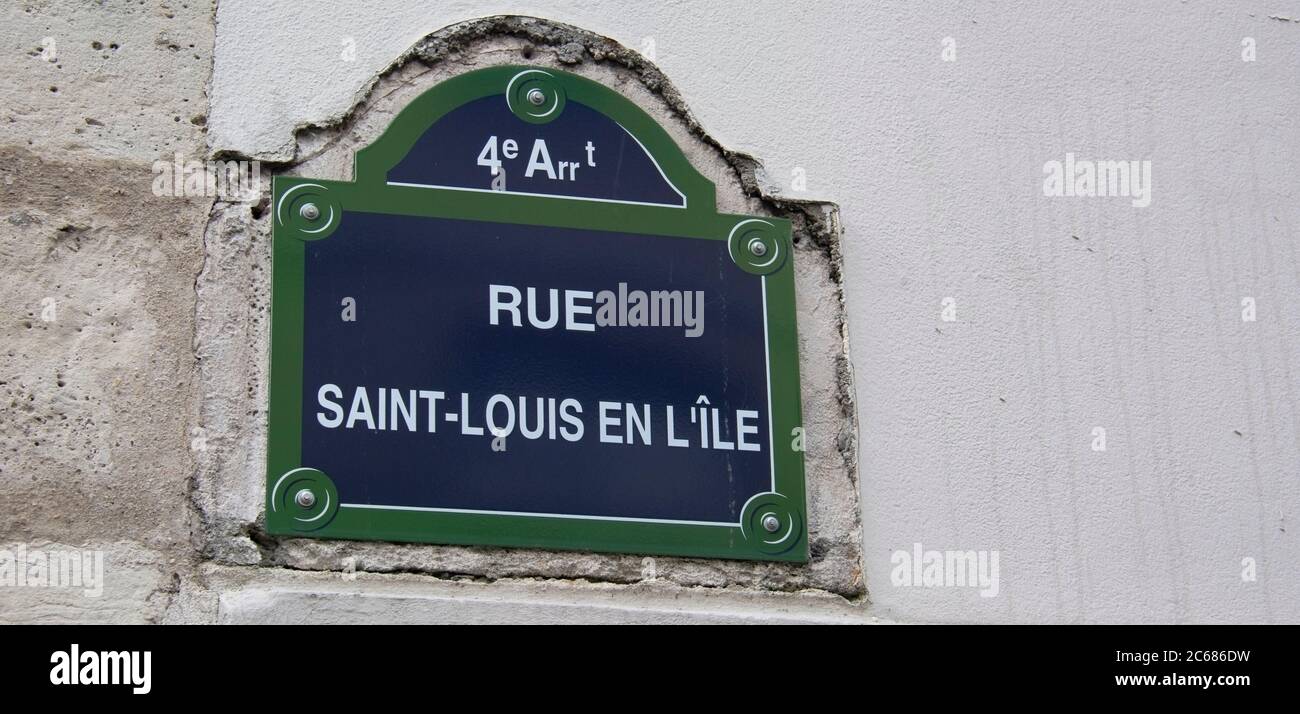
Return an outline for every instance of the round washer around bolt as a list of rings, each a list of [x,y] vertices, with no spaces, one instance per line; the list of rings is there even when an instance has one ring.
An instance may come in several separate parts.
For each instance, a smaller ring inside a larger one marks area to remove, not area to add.
[[[315,221],[320,215],[320,209],[313,203],[306,203],[301,206],[300,211],[301,217],[309,221]]]
[[[544,92],[542,90],[534,88],[527,92],[526,97],[528,102],[535,106],[541,106],[546,100]]]
[[[748,247],[749,251],[755,256],[760,257],[764,256],[767,252],[767,245],[760,239],[755,238],[749,242]]]
[[[764,529],[771,533],[775,533],[780,527],[780,521],[774,514],[768,514],[763,517],[761,522]]]

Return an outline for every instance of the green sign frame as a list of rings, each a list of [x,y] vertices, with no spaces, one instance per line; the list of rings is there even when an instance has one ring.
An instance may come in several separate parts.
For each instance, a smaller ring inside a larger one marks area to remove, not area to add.
[[[276,175],[273,181],[273,269],[266,500],[266,530],[276,536],[498,546],[655,555],[807,562],[808,543],[791,223],[779,218],[717,213],[714,185],[697,171],[668,134],[650,115],[619,93],[581,76],[543,67],[499,66],[465,73],[429,89],[403,109],[374,143],[356,153],[353,182]],[[745,271],[762,276],[765,293],[772,491],[751,497],[734,525],[714,525],[630,519],[357,507],[344,503],[328,476],[302,462],[303,364],[305,258],[308,242],[328,239],[351,211],[617,232],[633,226],[643,234],[728,242],[732,259]],[[686,196],[685,208],[596,201],[576,201],[572,198],[390,185],[385,177],[428,128],[453,109],[483,97],[512,93],[511,111],[534,124],[551,120],[531,114],[523,94],[539,87],[563,109],[563,101],[582,103],[622,125],[658,164],[665,177]]]

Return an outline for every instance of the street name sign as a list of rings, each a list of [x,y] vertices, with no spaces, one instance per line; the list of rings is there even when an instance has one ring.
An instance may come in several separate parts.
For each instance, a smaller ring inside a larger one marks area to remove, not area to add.
[[[467,544],[804,562],[808,554],[791,226],[779,218],[718,214],[714,185],[696,171],[662,126],[632,102],[599,83],[551,68],[503,66],[474,71],[443,82],[412,101],[373,144],[357,152],[352,182],[277,175],[273,185],[273,268],[266,524],[274,535],[450,544]]]

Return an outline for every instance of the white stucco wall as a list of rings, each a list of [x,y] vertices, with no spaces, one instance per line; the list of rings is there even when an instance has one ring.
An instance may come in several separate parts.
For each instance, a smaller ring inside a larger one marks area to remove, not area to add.
[[[770,193],[834,201],[842,208],[853,357],[858,395],[866,582],[875,613],[901,621],[1046,622],[1300,621],[1300,209],[1296,173],[1300,135],[1300,2],[889,3],[416,1],[362,4],[304,1],[219,3],[208,139],[210,149],[269,159],[289,157],[293,127],[341,115],[369,80],[424,34],[469,18],[506,13],[540,16],[603,34],[652,55],[712,136],[765,162]],[[907,588],[891,584],[891,554],[920,542],[928,549],[998,550],[1001,592],[988,599],[969,588]],[[1136,209],[1127,198],[1043,197],[1043,164],[1069,152],[1081,159],[1152,161],[1152,205]],[[1242,320],[1242,298],[1255,298],[1257,321]],[[1243,62],[1242,41],[1253,37],[1258,61]],[[1256,559],[1257,580],[1242,579],[1244,557]],[[806,172],[807,191],[791,190],[794,170]],[[1093,450],[1095,427],[1106,429],[1106,451]],[[944,37],[955,41],[956,61],[943,61]],[[955,303],[955,322],[940,317],[947,297]],[[356,61],[339,59],[351,41]]]

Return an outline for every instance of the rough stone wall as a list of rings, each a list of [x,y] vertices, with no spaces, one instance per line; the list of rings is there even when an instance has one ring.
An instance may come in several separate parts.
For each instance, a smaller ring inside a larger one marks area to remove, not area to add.
[[[104,551],[108,575],[100,598],[85,598],[80,590],[0,587],[0,622],[114,621],[143,622],[163,619],[181,577],[196,565],[187,497],[195,464],[188,444],[199,401],[192,345],[196,299],[194,283],[202,261],[202,236],[211,200],[154,196],[152,162],[177,152],[202,158],[213,38],[213,7],[209,2],[99,6],[70,2],[7,2],[0,5],[0,41],[6,68],[0,75],[0,300],[6,307],[0,330],[0,548],[19,543],[41,549],[80,548]]]

